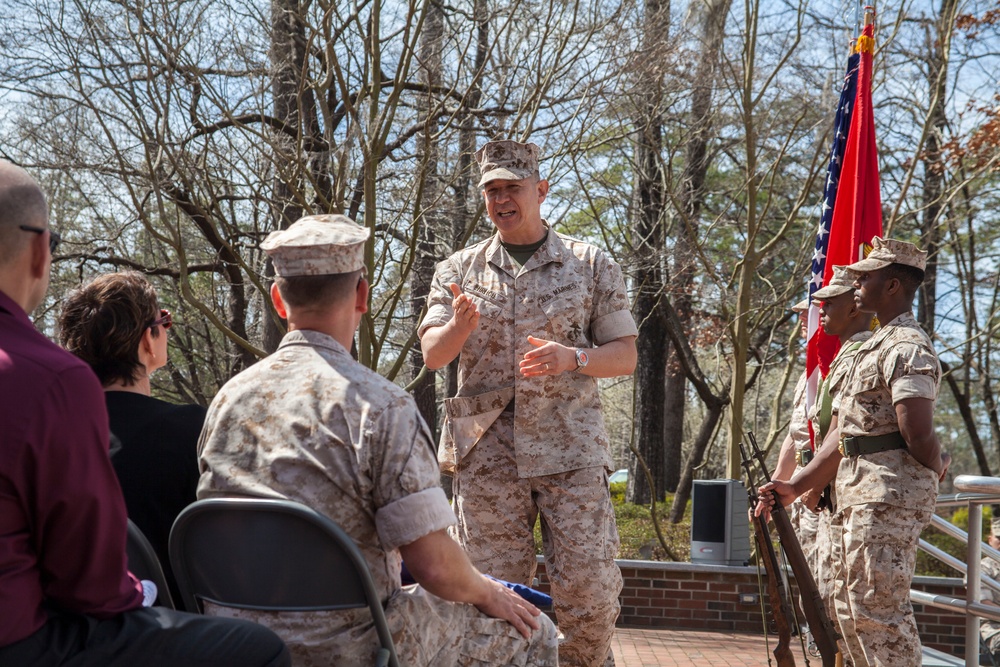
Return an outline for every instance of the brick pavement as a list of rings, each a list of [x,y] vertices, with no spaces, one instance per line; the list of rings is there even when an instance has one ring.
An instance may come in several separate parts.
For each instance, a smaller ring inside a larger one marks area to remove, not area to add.
[[[713,631],[680,630],[661,628],[629,628],[617,627],[612,645],[618,667],[772,667],[777,664],[771,653],[775,647],[777,637]],[[963,667],[965,663],[963,659],[924,646],[922,667]],[[806,665],[801,646],[794,637],[791,648],[796,665]],[[823,661],[818,657],[809,657],[808,666],[820,667]],[[767,661],[770,654],[772,661]]]
[[[711,632],[657,628],[626,628],[618,627],[612,645],[618,667],[767,667],[769,650],[773,651],[777,638],[715,631]],[[797,664],[804,664],[799,645],[793,642],[792,649],[795,653]],[[817,658],[810,661],[813,665],[819,665],[821,661]]]

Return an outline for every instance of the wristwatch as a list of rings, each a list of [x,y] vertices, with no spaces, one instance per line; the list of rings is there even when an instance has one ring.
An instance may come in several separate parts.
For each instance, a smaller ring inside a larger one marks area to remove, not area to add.
[[[577,363],[577,366],[575,370],[579,370],[587,366],[589,362],[589,356],[587,352],[579,348],[575,348],[575,355]]]

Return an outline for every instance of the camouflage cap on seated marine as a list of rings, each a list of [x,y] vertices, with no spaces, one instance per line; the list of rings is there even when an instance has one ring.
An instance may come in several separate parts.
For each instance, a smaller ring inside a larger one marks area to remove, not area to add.
[[[854,282],[860,274],[846,266],[838,265],[833,267],[833,275],[827,285],[813,293],[813,300],[817,305],[825,299],[831,298],[845,293],[854,291]]]
[[[801,314],[809,310],[809,304],[808,299],[803,299],[790,307],[790,310],[798,314]]]
[[[849,269],[859,272],[870,272],[884,268],[894,263],[910,266],[924,271],[926,266],[927,252],[921,250],[911,243],[893,239],[883,239],[877,236],[872,239],[872,249],[866,258],[848,266]]]
[[[357,224],[346,216],[339,214],[327,214],[302,217],[286,229],[273,232],[259,245],[272,259],[276,275],[286,277],[338,274],[356,271],[364,267],[364,246],[371,232],[368,228]]]
[[[478,187],[482,187],[492,180],[521,180],[529,177],[538,172],[538,163],[539,147],[532,143],[523,143],[507,140],[488,142],[474,154],[481,171],[482,176]]]

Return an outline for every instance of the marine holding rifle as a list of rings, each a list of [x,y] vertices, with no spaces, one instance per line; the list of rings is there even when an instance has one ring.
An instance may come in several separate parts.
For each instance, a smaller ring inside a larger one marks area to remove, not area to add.
[[[763,496],[773,489],[785,506],[807,490],[821,487],[836,477],[838,512],[833,542],[837,620],[854,667],[921,664],[921,646],[909,597],[919,535],[932,517],[940,480],[946,472],[948,457],[943,455],[933,428],[933,413],[942,371],[928,335],[919,327],[911,312],[913,298],[924,277],[926,254],[911,243],[875,237],[869,257],[847,267],[859,274],[853,285],[855,302],[861,311],[876,314],[883,326],[857,350],[842,393],[832,401],[837,414],[815,459],[788,482],[774,481],[758,489]]]
[[[816,402],[808,411],[818,446],[822,447],[825,438],[837,413],[834,403],[835,397],[841,395],[848,379],[848,373],[862,344],[872,337],[873,314],[861,312],[854,298],[854,282],[859,275],[845,266],[835,266],[830,283],[813,294],[813,302],[819,306],[820,324],[827,335],[839,337],[840,347],[817,394]],[[800,498],[804,505],[817,512],[818,519],[815,546],[817,568],[814,572],[818,589],[830,619],[836,619],[834,579],[835,573],[833,543],[836,490],[835,483],[831,482],[826,488],[826,502],[816,506],[823,489],[810,490]],[[841,532],[837,524],[837,536]],[[841,645],[840,653],[846,652]]]
[[[798,380],[793,392],[793,404],[786,436],[781,446],[777,463],[771,479],[788,480],[811,460],[813,451],[810,439],[806,385],[808,376],[804,370]],[[818,568],[816,542],[818,522],[817,515],[804,505],[804,499],[799,499],[789,507],[789,517],[799,544],[808,562],[811,571],[815,578]],[[798,315],[802,340],[807,340],[807,324],[809,303],[806,298],[791,307],[792,311]]]

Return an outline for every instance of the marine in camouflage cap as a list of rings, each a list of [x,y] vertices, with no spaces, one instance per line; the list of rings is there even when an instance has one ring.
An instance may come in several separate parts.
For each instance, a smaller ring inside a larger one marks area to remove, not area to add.
[[[790,310],[795,313],[800,314],[805,313],[809,308],[809,304],[808,299],[803,299],[790,307]]]
[[[482,176],[478,186],[482,187],[492,180],[521,180],[537,174],[539,170],[538,161],[539,147],[532,143],[523,143],[507,140],[488,142],[474,154],[481,171]]]
[[[818,303],[826,299],[850,292],[854,292],[854,282],[858,276],[858,273],[847,266],[841,265],[833,267],[833,276],[828,284],[813,294],[813,301]]]
[[[866,258],[848,266],[851,270],[859,272],[869,272],[882,269],[894,263],[909,266],[924,271],[926,266],[927,252],[921,250],[911,243],[893,239],[883,239],[876,236],[872,242],[872,249]]]
[[[268,254],[274,265],[276,275],[283,277],[311,276],[350,273],[364,268],[364,246],[371,232],[368,228],[357,224],[346,216],[339,214],[304,216],[286,229],[273,232],[259,246]]]

